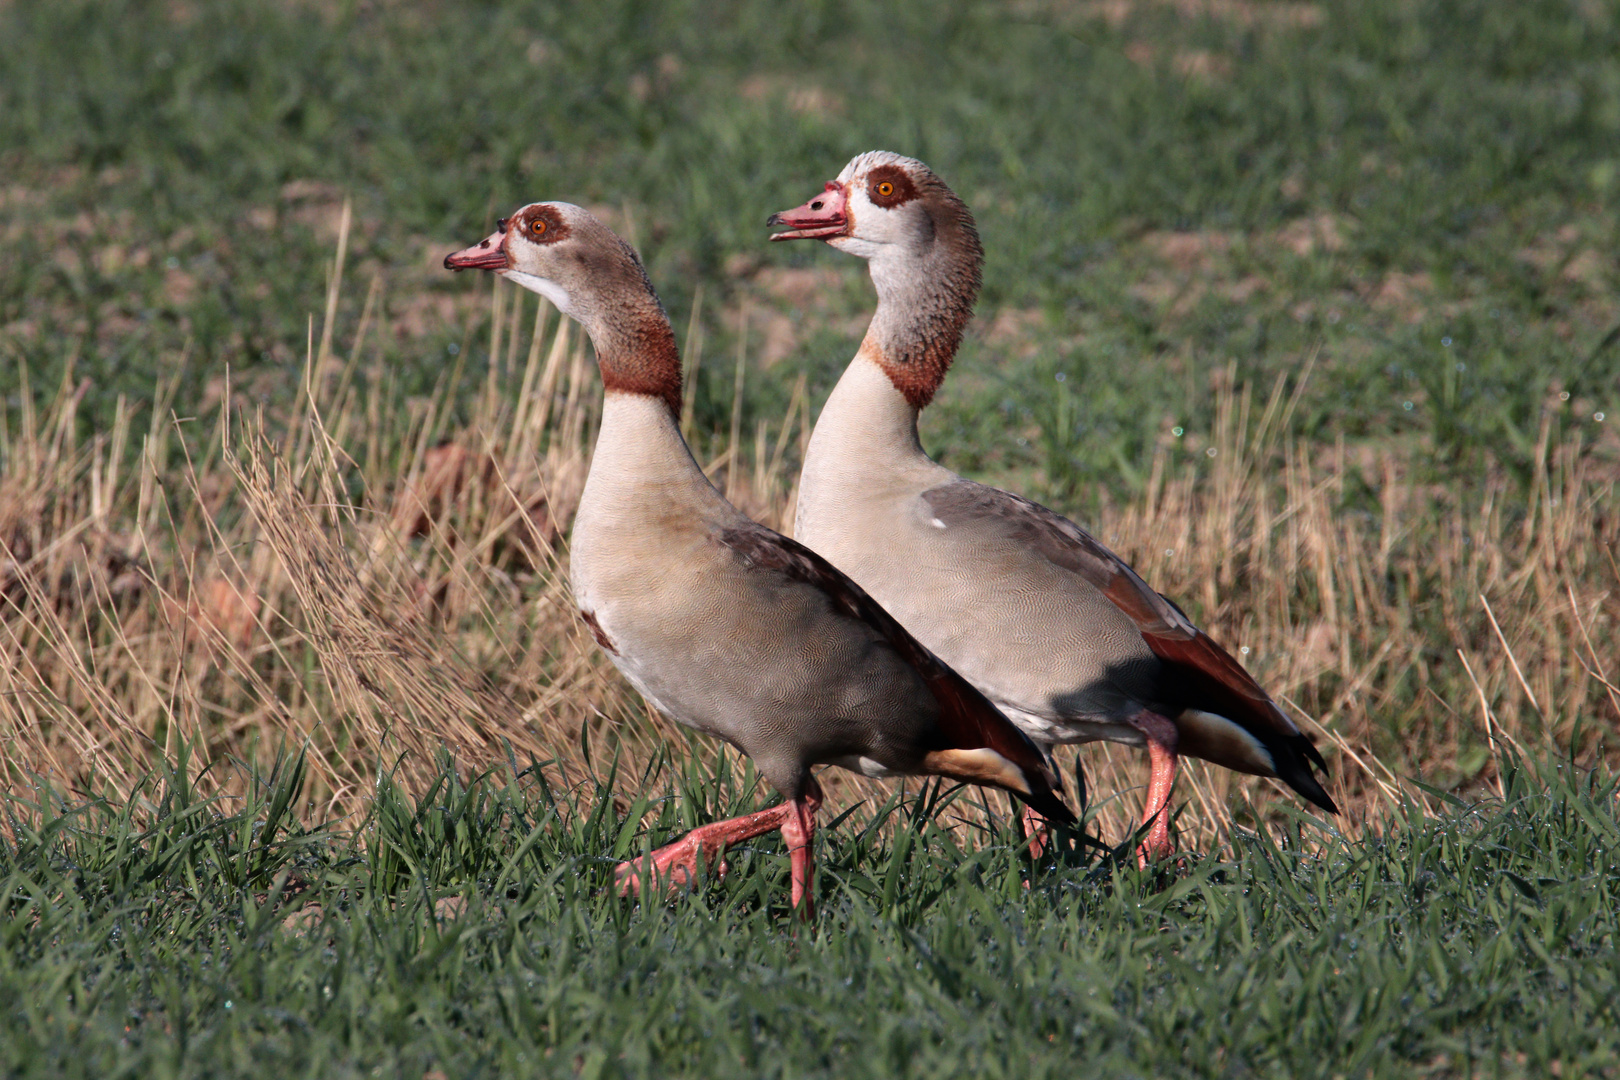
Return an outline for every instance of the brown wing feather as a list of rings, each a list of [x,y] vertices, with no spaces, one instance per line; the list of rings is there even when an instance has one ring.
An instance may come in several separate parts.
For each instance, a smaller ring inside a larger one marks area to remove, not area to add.
[[[753,522],[721,531],[720,541],[758,567],[773,570],[823,591],[839,611],[875,629],[924,680],[940,706],[939,726],[951,749],[973,750],[987,747],[1015,765],[1023,774],[1031,793],[1013,792],[1049,818],[1072,823],[1075,817],[1054,794],[1061,783],[1036,745],[971,684],[920,644],[904,627],[848,577],[812,549]]]

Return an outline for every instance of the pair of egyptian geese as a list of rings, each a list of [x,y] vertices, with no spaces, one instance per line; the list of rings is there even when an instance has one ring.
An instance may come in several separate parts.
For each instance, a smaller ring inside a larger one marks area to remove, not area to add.
[[[583,208],[558,201],[526,205],[482,242],[446,257],[446,268],[489,270],[542,295],[587,330],[606,390],[600,431],[572,533],[570,579],[582,617],[628,681],[662,713],[742,750],[786,801],[771,809],[707,825],[617,870],[620,892],[638,892],[650,876],[666,887],[689,881],[726,846],[781,829],[790,853],[792,905],[809,916],[817,810],[823,797],[811,767],[833,764],[866,776],[935,775],[1000,788],[1023,802],[1038,854],[1044,821],[1073,823],[1049,750],[1056,744],[1105,740],[1146,747],[1151,767],[1139,860],[1171,854],[1167,808],[1179,755],[1192,755],[1241,772],[1279,778],[1320,808],[1337,810],[1310,767],[1326,768],[1316,749],[1231,656],[1088,532],[1033,501],[956,475],[930,458],[919,441],[917,422],[946,375],[981,287],[982,248],[969,208],[923,163],[891,153],[860,154],[804,206],[770,217],[774,240],[815,239],[867,260],[879,302],[865,339],[819,415],[803,465],[793,540],[752,521],[727,502],[696,463],[679,429],[681,368],[672,327],[636,252]]]

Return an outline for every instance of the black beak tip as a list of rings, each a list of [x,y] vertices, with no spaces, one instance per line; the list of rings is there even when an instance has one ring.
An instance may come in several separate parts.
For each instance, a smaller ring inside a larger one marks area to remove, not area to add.
[[[443,264],[445,269],[453,271],[457,271],[459,268],[452,263],[453,254],[445,256]]]
[[[781,213],[774,213],[767,219],[766,226],[771,227],[784,224]]]

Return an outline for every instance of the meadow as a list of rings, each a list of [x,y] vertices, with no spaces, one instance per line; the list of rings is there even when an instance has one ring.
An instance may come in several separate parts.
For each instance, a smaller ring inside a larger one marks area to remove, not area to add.
[[[811,1076],[918,1075],[1614,1076],[1620,1069],[1617,1015],[1620,536],[1620,11],[1600,2],[1132,0],[901,4],[0,2],[0,938],[0,1058],[7,1075]],[[682,735],[623,684],[575,616],[564,578],[568,524],[589,460],[600,389],[586,343],[535,296],[439,264],[523,201],[556,197],[589,206],[640,248],[685,346],[688,438],[718,486],[761,521],[787,527],[803,443],[873,304],[862,264],[816,245],[767,245],[764,223],[874,146],[928,160],[974,208],[989,257],[979,315],[922,437],[954,469],[1019,489],[1075,516],[1233,649],[1324,750],[1343,814],[1329,822],[1271,784],[1191,765],[1178,787],[1179,864],[1139,873],[1128,857],[1144,763],[1123,749],[1081,749],[1083,830],[1032,868],[999,796],[830,777],[819,922],[799,928],[780,904],[787,863],[774,839],[733,855],[730,874],[666,905],[619,902],[604,889],[615,860],[769,796],[737,757]]]

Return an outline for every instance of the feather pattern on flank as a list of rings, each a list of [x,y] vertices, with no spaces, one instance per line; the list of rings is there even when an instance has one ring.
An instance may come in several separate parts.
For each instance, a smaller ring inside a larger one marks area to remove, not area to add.
[[[1180,750],[1235,770],[1282,778],[1308,799],[1332,813],[1338,810],[1303,758],[1326,770],[1319,753],[1232,655],[1190,621],[1178,606],[1151,588],[1127,563],[1073,522],[1032,501],[997,488],[959,478],[924,491],[921,496],[936,520],[948,527],[968,523],[993,527],[1007,538],[1086,580],[1132,621],[1151,651],[1164,663],[1163,694],[1172,708],[1210,714],[1242,729],[1266,746],[1270,762],[1246,752],[1233,752],[1232,744],[1197,724],[1182,725]]]
[[[756,567],[773,570],[823,591],[836,609],[876,630],[926,682],[940,708],[938,727],[947,744],[929,751],[928,764],[960,779],[993,783],[1019,795],[1037,809],[1059,821],[1074,822],[1073,814],[1051,794],[1060,784],[1040,750],[974,687],[925,648],[861,588],[812,550],[759,524],[751,522],[722,530],[718,539]],[[987,756],[964,757],[984,750],[1007,764],[1007,768],[991,765]]]

